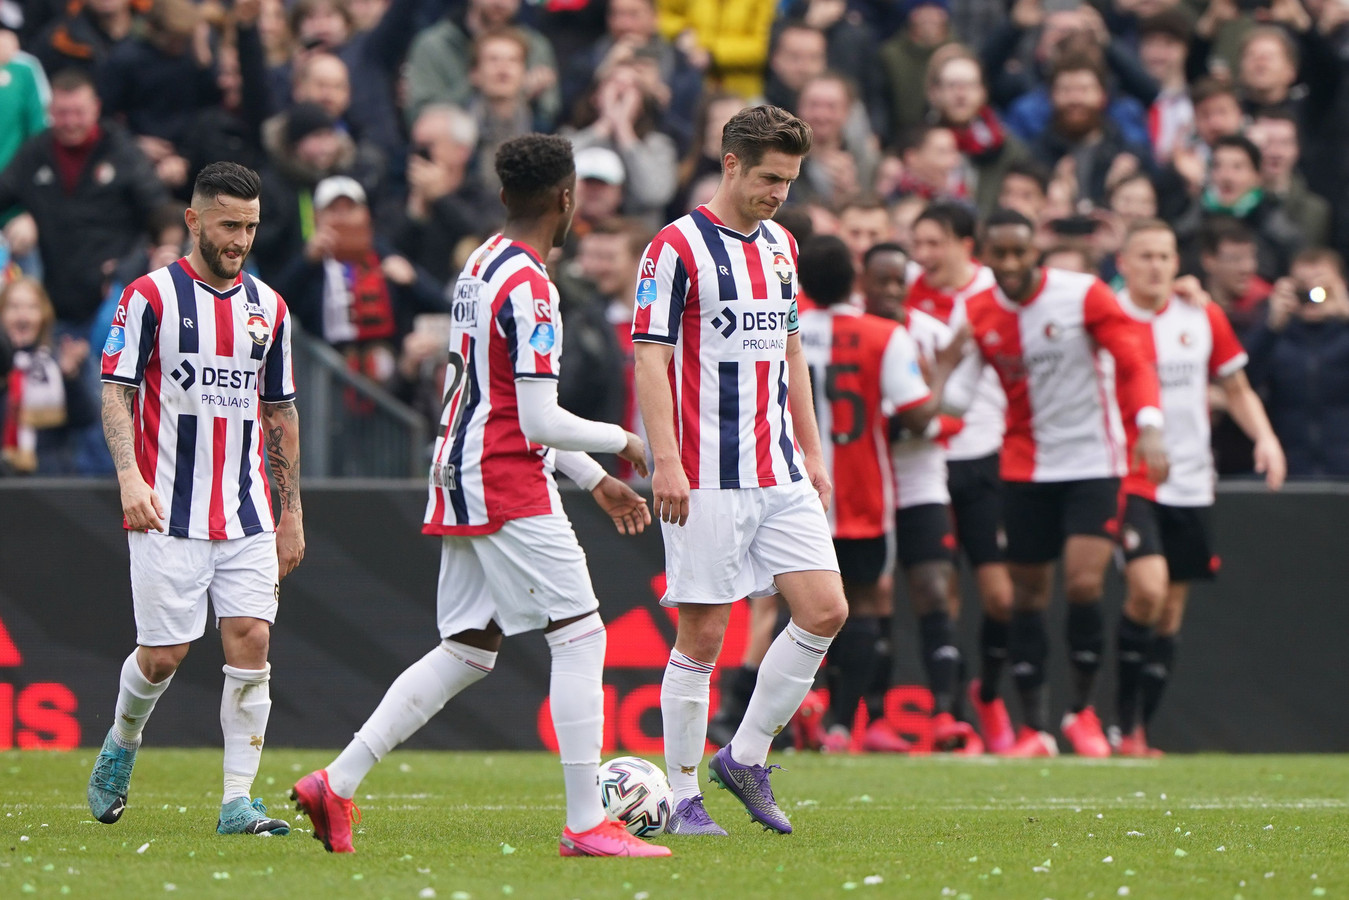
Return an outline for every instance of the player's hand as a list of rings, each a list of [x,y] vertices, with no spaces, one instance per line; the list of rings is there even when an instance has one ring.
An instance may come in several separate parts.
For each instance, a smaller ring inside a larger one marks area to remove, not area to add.
[[[1270,330],[1277,333],[1282,332],[1292,317],[1296,314],[1300,307],[1296,286],[1291,278],[1285,277],[1277,280],[1274,285],[1268,301],[1268,318],[1267,323]]]
[[[1141,461],[1146,468],[1148,480],[1154,484],[1161,484],[1166,481],[1169,475],[1169,462],[1165,449],[1162,431],[1154,426],[1145,426],[1139,430],[1139,435],[1135,446],[1134,459],[1135,465]]]
[[[1196,277],[1192,275],[1186,275],[1176,279],[1173,286],[1174,293],[1184,301],[1198,308],[1202,308],[1212,302],[1211,297]]]
[[[822,459],[807,457],[805,461],[806,472],[812,485],[818,493],[824,510],[828,511],[832,501],[833,486],[827,468]]]
[[[623,450],[619,451],[618,456],[627,461],[633,466],[639,476],[645,478],[649,473],[646,455],[646,449],[644,441],[636,434],[626,431],[627,443]]]
[[[1287,468],[1286,459],[1280,443],[1275,435],[1271,435],[1255,442],[1253,450],[1254,471],[1264,475],[1267,487],[1273,491],[1280,491],[1286,479]]]
[[[964,357],[966,346],[972,334],[972,330],[967,322],[962,322],[949,343],[944,347],[937,348],[934,353],[934,362],[936,371],[944,377],[954,371]]]
[[[302,517],[284,510],[276,530],[276,542],[278,561],[278,578],[284,578],[298,566],[305,554],[305,540]]]
[[[133,469],[126,472],[124,478],[119,478],[121,485],[121,496],[124,515],[129,529],[137,531],[146,531],[153,529],[161,532],[165,531],[163,520],[165,515],[163,503],[150,485],[144,481],[138,470]]]
[[[651,514],[645,499],[624,482],[607,474],[592,491],[592,495],[601,508],[611,517],[620,534],[635,535],[642,533],[647,525],[651,524]]]
[[[683,526],[687,522],[690,511],[690,489],[687,477],[678,461],[674,463],[656,468],[652,477],[654,505],[657,516],[662,522]]]

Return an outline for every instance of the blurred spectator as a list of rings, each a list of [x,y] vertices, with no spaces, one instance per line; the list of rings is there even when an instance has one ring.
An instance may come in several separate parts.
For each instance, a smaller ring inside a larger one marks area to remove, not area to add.
[[[600,421],[621,423],[631,396],[631,384],[625,380],[624,354],[631,355],[631,337],[621,341],[609,317],[609,305],[627,298],[629,333],[631,329],[632,301],[639,256],[631,253],[626,243],[650,234],[644,226],[632,221],[610,219],[596,223],[581,240],[574,264],[558,268],[558,287],[567,342],[566,357],[559,383],[559,400],[570,412]],[[633,229],[624,235],[624,226]],[[646,246],[644,240],[636,253]]]
[[[1054,246],[1042,253],[1039,264],[1044,267],[1059,269],[1086,274],[1096,274],[1096,270],[1091,253],[1085,247],[1064,244]]]
[[[741,96],[725,92],[714,92],[705,95],[696,119],[693,139],[687,152],[679,164],[679,195],[675,200],[680,209],[671,211],[682,216],[688,195],[695,181],[710,175],[721,175],[721,139],[725,124],[735,114],[747,105]]]
[[[66,6],[61,16],[50,23],[31,48],[47,72],[52,74],[75,67],[90,73],[105,58],[114,46],[129,37],[138,15],[150,8],[148,0],[75,0]]]
[[[504,214],[499,200],[468,177],[470,164],[478,139],[476,122],[463,110],[451,105],[433,104],[424,107],[411,128],[407,175],[408,189],[405,209],[395,233],[394,245],[398,251],[445,285],[456,275],[471,252],[496,225]]]
[[[771,46],[768,77],[764,89],[764,99],[769,103],[797,113],[799,94],[810,81],[826,72],[828,51],[827,38],[821,29],[799,22],[788,22],[777,33]]]
[[[873,196],[859,196],[846,201],[839,209],[838,235],[852,252],[857,270],[861,271],[861,263],[867,251],[876,244],[888,241],[892,238],[893,229],[888,208],[880,198]]]
[[[389,0],[349,0],[352,18],[352,23],[353,32],[360,33],[372,30],[378,23],[388,8]]]
[[[1312,246],[1326,246],[1330,240],[1331,220],[1331,205],[1322,197],[1311,192],[1302,174],[1297,170],[1301,149],[1297,125],[1290,112],[1271,110],[1257,115],[1245,133],[1261,151],[1261,176],[1264,189],[1276,197],[1291,220],[1299,224],[1305,243]]]
[[[798,115],[813,128],[812,152],[803,162],[800,178],[793,190],[794,199],[818,201],[832,206],[845,198],[872,190],[880,155],[876,139],[868,130],[863,138],[847,127],[857,99],[852,86],[843,76],[827,72],[810,80],[800,94]]]
[[[20,50],[17,36],[14,32],[0,27],[0,172],[6,166],[25,142],[46,128],[46,110],[50,89],[40,63],[32,56]],[[0,210],[0,226],[16,215],[20,210]],[[5,282],[0,274],[0,287]]]
[[[1157,218],[1157,193],[1151,178],[1144,172],[1134,172],[1115,181],[1107,190],[1104,209],[1095,210],[1098,225],[1092,236],[1093,255],[1100,261],[1098,275],[1113,286],[1118,273],[1115,258],[1130,228],[1134,223]]]
[[[15,255],[22,256],[36,244],[43,263],[45,283],[59,323],[83,331],[102,300],[105,281],[115,264],[140,241],[152,213],[170,199],[147,160],[124,129],[112,122],[100,122],[100,103],[89,75],[79,69],[59,73],[52,79],[51,128],[26,142],[0,176],[0,210],[20,204],[27,212],[6,224],[5,234]]]
[[[890,205],[891,232],[896,243],[906,248],[906,253],[912,246],[913,225],[917,218],[927,206],[927,201],[916,195],[912,195],[900,199]]]
[[[1203,286],[1213,300],[1223,308],[1237,333],[1244,340],[1265,317],[1265,304],[1272,286],[1257,274],[1257,246],[1254,234],[1240,221],[1230,217],[1213,217],[1200,231],[1200,265]]]
[[[222,42],[216,50],[217,85],[221,95],[220,104],[199,111],[180,145],[188,163],[188,184],[192,184],[202,168],[213,162],[226,160],[236,162],[257,170],[263,168],[262,127],[269,115],[271,99],[268,93],[267,63],[259,26],[263,4],[260,0],[235,0],[232,39]]]
[[[409,124],[415,121],[422,109],[429,104],[468,105],[473,93],[469,68],[474,42],[484,34],[513,26],[526,39],[526,67],[525,92],[532,106],[534,119],[549,126],[557,121],[562,108],[556,60],[552,47],[541,33],[517,22],[521,0],[469,0],[462,11],[451,10],[441,21],[418,34],[409,54],[405,71],[408,92],[404,115]]]
[[[0,468],[23,474],[61,475],[75,472],[70,437],[95,420],[96,414],[92,399],[81,383],[83,368],[91,350],[87,342],[65,333],[57,342],[54,335],[55,312],[41,284],[38,280],[23,276],[0,290],[0,328],[13,351],[12,366],[5,380],[3,426],[0,430]]]
[[[822,33],[826,40],[826,59],[812,74],[818,74],[827,68],[845,75],[855,85],[874,129],[879,134],[886,134],[888,115],[884,68],[876,65],[879,41],[889,36],[889,32],[882,36],[866,25],[855,7],[841,0],[796,0],[782,17],[788,21],[798,20]],[[892,3],[898,10],[903,4]]]
[[[777,6],[776,0],[739,0],[733,3],[706,2],[702,0],[661,0],[657,3],[660,34],[675,45],[694,69],[706,72],[722,89],[746,96],[758,96],[762,92],[770,32]]]
[[[916,87],[925,83],[929,61],[937,49],[955,39],[950,30],[950,0],[905,0],[906,19],[904,28],[880,48],[880,62],[885,72],[890,134],[898,134],[921,123],[924,118],[926,98]]]
[[[996,205],[1020,212],[1034,223],[1040,223],[1046,205],[1050,173],[1039,164],[1028,160],[1010,165],[1004,173],[998,189]]]
[[[989,104],[982,69],[976,56],[960,44],[948,44],[933,54],[926,73],[926,93],[931,112],[929,119],[951,130],[955,137],[962,165],[960,180],[982,214],[986,215],[995,207],[1000,185],[1009,166],[1029,156],[1024,144],[1006,130],[998,116]]]
[[[620,217],[625,194],[626,174],[622,159],[614,151],[604,147],[588,147],[575,154],[576,182],[576,209],[564,249],[564,256],[569,259],[575,258],[581,238],[599,223]]]
[[[947,199],[964,200],[969,196],[956,135],[952,129],[943,126],[919,125],[907,129],[901,136],[898,146],[903,167],[903,172],[893,190],[893,196],[918,195],[927,200]]]
[[[498,148],[510,139],[535,131],[537,127],[527,90],[528,70],[527,65],[528,41],[518,29],[509,28],[479,35],[473,42],[470,77],[474,90],[468,109],[478,128],[477,166],[473,175],[485,191],[494,194],[501,188],[492,164]]]
[[[1190,92],[1194,115],[1194,133],[1191,140],[1173,147],[1171,157],[1163,166],[1158,176],[1159,215],[1173,224],[1199,196],[1206,184],[1212,144],[1220,138],[1241,133],[1244,123],[1244,118],[1234,87],[1211,77],[1196,81]]]
[[[1139,58],[1145,70],[1158,84],[1160,89],[1149,110],[1148,129],[1153,157],[1160,166],[1169,163],[1176,149],[1186,145],[1191,138],[1194,126],[1194,109],[1187,80],[1187,66],[1192,30],[1189,18],[1178,8],[1172,7],[1142,20],[1139,26]]]
[[[579,110],[578,130],[570,137],[577,150],[599,147],[610,149],[620,157],[626,177],[623,214],[651,220],[659,217],[673,197],[678,186],[678,152],[673,138],[657,129],[659,106],[636,66],[624,63],[613,65],[598,81],[591,95]]]
[[[259,35],[265,51],[267,67],[272,68],[282,67],[289,62],[295,51],[295,39],[290,27],[283,0],[261,0],[261,10],[258,20]]]
[[[1270,419],[1287,455],[1290,478],[1349,477],[1349,293],[1345,284],[1342,258],[1334,251],[1318,248],[1301,252],[1293,262],[1289,276],[1278,280],[1270,295],[1267,321],[1252,333],[1246,345],[1251,359],[1247,369],[1252,385],[1263,391]]]

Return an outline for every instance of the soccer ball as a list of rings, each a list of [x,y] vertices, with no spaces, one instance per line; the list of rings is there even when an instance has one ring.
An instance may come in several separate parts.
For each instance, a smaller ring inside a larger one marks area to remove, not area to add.
[[[641,837],[662,832],[671,817],[674,804],[673,792],[663,771],[645,759],[630,756],[615,758],[601,765],[599,771],[599,786],[605,811],[610,818],[623,824],[630,833]]]

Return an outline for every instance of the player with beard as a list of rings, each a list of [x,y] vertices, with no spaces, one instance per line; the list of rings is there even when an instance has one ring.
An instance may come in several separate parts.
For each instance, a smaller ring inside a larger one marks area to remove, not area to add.
[[[96,820],[112,825],[123,813],[143,728],[192,643],[205,633],[208,595],[221,635],[225,660],[220,720],[224,739],[223,788],[218,834],[288,835],[289,824],[269,817],[260,800],[250,801],[270,711],[269,635],[278,608],[279,582],[302,560],[305,545],[299,487],[299,439],[291,356],[291,319],[285,303],[270,287],[242,272],[259,223],[261,181],[255,172],[232,162],[211,163],[198,175],[185,221],[195,246],[187,256],[131,282],[119,302],[103,353],[103,427],[118,476],[128,540],[138,648],[123,662],[115,714],[88,783],[87,800]],[[264,442],[282,507],[279,525],[274,525],[269,481],[262,457]]]
[[[1123,416],[1139,429],[1134,449],[1152,484],[1165,482],[1168,470],[1157,372],[1134,322],[1121,309],[1110,289],[1094,276],[1038,267],[1033,224],[1019,213],[1000,208],[991,215],[984,226],[982,258],[994,273],[996,285],[967,301],[966,310],[976,349],[948,384],[947,402],[955,411],[968,407],[985,364],[996,370],[1008,401],[1005,438],[1000,460],[1008,558],[1014,601],[1009,648],[1013,675],[1021,696],[1025,725],[1009,756],[1056,755],[1058,746],[1048,730],[1048,710],[1044,689],[1048,639],[1045,620],[1057,558],[1064,559],[1064,586],[1068,601],[1067,636],[1074,690],[1061,729],[1079,755],[1108,756],[1111,751],[1091,703],[1104,642],[1100,602],[1106,570],[1113,555],[1120,481],[1126,470]]]

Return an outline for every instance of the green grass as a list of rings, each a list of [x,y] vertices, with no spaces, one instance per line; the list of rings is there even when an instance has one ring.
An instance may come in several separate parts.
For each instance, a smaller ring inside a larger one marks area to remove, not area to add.
[[[1171,757],[1157,762],[1060,760],[1030,761],[798,756],[782,758],[789,771],[774,773],[775,787],[797,830],[787,838],[761,832],[724,791],[709,792],[708,810],[733,833],[726,839],[668,839],[676,854],[669,860],[559,859],[556,844],[563,822],[560,772],[553,757],[541,754],[397,752],[373,772],[357,799],[365,811],[354,857],[327,855],[288,811],[289,783],[331,757],[323,751],[268,750],[255,792],[297,827],[288,838],[217,837],[219,752],[148,748],[138,760],[127,813],[117,826],[99,825],[89,815],[83,795],[94,752],[0,754],[0,899],[30,896],[114,897],[417,897],[430,887],[441,900],[497,898],[783,898],[1114,898],[1126,887],[1132,898],[1256,898],[1349,897],[1349,770],[1345,757]]]

